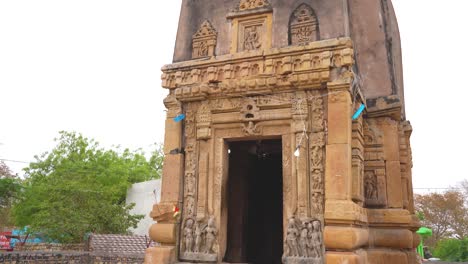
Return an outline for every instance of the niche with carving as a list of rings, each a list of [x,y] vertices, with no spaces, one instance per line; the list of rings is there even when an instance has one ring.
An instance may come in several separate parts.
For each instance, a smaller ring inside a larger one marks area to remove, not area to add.
[[[304,45],[310,42],[319,40],[319,25],[317,17],[314,11],[311,7],[306,4],[301,4],[293,13],[291,16],[289,26],[289,45]]]
[[[193,36],[193,45],[192,58],[199,58],[211,56],[214,56],[216,46],[217,38],[217,32],[209,21],[205,20],[202,24],[197,32]]]

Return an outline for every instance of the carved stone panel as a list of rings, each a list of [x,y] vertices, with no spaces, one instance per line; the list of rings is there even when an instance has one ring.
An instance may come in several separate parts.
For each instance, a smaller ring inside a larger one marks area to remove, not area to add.
[[[205,20],[202,24],[197,32],[193,36],[193,47],[192,58],[199,58],[203,57],[214,56],[216,46],[217,38],[217,32],[208,20]]]
[[[203,139],[205,140],[211,138],[211,121],[212,121],[210,105],[209,103],[205,101],[200,107],[197,112],[197,139]]]
[[[210,217],[207,221],[203,220],[197,222],[194,218],[189,218],[185,220],[182,231],[181,251],[180,258],[183,260],[190,261],[217,262],[217,245],[218,229],[216,225],[214,217]]]
[[[257,19],[245,21],[241,21],[239,24],[238,51],[249,51],[258,50],[264,48],[266,35],[266,20],[261,18],[262,19]]]
[[[314,11],[311,7],[305,4],[301,4],[294,12],[291,17],[290,26],[290,44],[295,45],[302,45],[306,44],[310,42],[319,40],[319,34],[318,21]]]
[[[304,218],[300,220],[293,217],[288,220],[284,250],[283,259],[283,263],[288,264],[324,264],[324,251],[323,240],[322,225],[321,220]]]
[[[310,162],[309,169],[310,167],[311,191],[311,197],[312,215],[319,218],[323,216],[324,208],[324,199],[325,157],[325,138],[324,105],[323,100],[319,93],[310,93],[309,96],[311,107],[311,121],[312,132],[310,135],[310,145],[309,152]]]

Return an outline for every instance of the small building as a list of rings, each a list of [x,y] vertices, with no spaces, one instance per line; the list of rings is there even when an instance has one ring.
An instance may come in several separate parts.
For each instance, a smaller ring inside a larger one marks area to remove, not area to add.
[[[158,203],[160,199],[161,193],[161,180],[154,180],[150,181],[134,184],[128,189],[127,194],[126,203],[129,204],[134,203],[135,207],[131,211],[132,214],[137,215],[144,215],[145,217],[139,222],[138,227],[134,229],[132,227],[129,231],[135,235],[144,236],[148,234],[148,230],[153,222],[152,218],[150,217],[148,212],[152,211],[153,204]]]

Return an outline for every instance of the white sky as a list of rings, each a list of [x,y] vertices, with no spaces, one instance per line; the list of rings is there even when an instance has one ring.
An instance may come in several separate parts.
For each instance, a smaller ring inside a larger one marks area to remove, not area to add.
[[[159,0],[0,0],[0,158],[21,161],[32,161],[34,156],[49,150],[54,146],[53,140],[60,130],[77,131],[97,140],[105,146],[120,144],[131,149],[142,148],[149,151],[152,143],[163,141],[165,111],[162,100],[167,92],[160,87],[160,67],[171,62],[180,7],[180,0],[163,1]],[[466,76],[464,63],[468,62],[466,13],[468,2],[463,0],[446,0],[442,3],[435,0],[393,0],[399,22],[403,48],[407,117],[413,123],[414,132],[412,137],[414,169],[413,174],[415,188],[444,188],[468,178],[464,162],[468,163],[465,151],[468,150],[466,120],[468,90],[462,79]],[[6,162],[16,173],[26,164],[14,162]]]

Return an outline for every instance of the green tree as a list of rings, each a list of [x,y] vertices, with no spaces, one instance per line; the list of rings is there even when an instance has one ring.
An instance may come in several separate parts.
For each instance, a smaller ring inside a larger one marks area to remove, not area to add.
[[[423,195],[415,195],[415,205],[418,212],[424,217],[421,221],[424,226],[431,228],[433,232],[433,236],[426,241],[429,246],[434,247],[440,239],[449,238],[455,238],[462,239],[468,236],[468,211],[466,207],[466,198],[462,192],[455,190],[450,190],[441,194],[437,193],[431,193]]]
[[[11,221],[10,212],[11,214],[11,207],[14,200],[20,192],[21,188],[21,184],[20,180],[15,177],[7,165],[2,161],[0,161],[0,227],[12,226],[13,224]]]
[[[160,151],[155,151],[149,161],[141,150],[132,152],[127,149],[123,150],[119,148],[108,150],[101,148],[98,143],[79,134],[67,132],[60,132],[56,147],[51,151],[35,157],[36,161],[32,163],[25,169],[26,177],[21,197],[13,208],[13,212],[17,226],[30,226],[31,230],[41,232],[51,239],[65,243],[81,242],[87,232],[120,234],[126,233],[129,227],[135,227],[142,216],[129,214],[129,210],[133,207],[125,205],[126,191],[131,184],[159,178],[162,160]]]
[[[440,241],[437,245],[436,249],[434,251],[434,256],[442,260],[447,261],[454,261],[458,262],[463,261],[468,261],[468,238],[463,239],[444,239]]]

